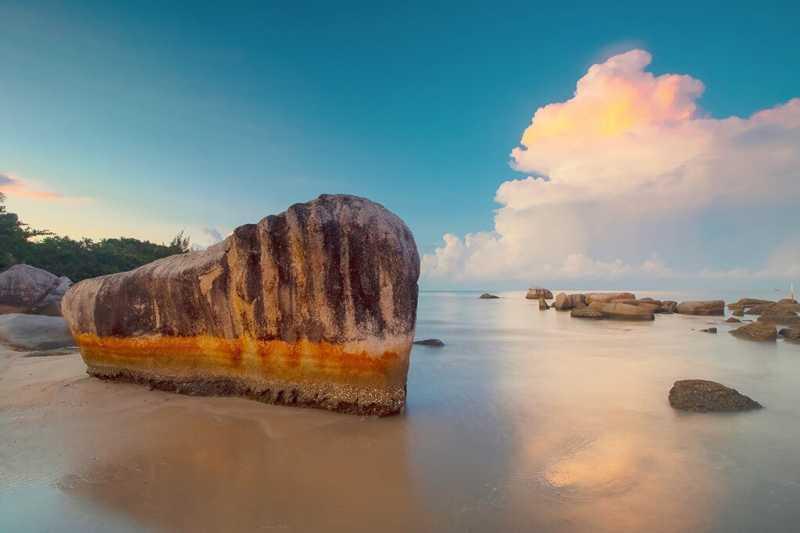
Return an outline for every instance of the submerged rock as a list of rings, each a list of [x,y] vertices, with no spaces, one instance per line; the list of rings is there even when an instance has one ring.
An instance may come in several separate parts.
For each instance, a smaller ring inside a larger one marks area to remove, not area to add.
[[[75,342],[65,320],[60,317],[24,314],[5,314],[0,316],[0,342],[21,350],[48,350],[74,346]]]
[[[682,302],[677,305],[676,312],[680,314],[690,315],[713,316],[724,316],[725,304],[723,300],[712,300],[710,301],[690,301]]]
[[[775,341],[777,338],[777,332],[775,326],[763,323],[764,322],[753,322],[728,332],[735,336],[744,339],[759,341]]]
[[[669,403],[674,408],[682,410],[701,412],[725,412],[744,411],[762,408],[759,403],[733,389],[716,382],[704,380],[692,379],[676,381],[669,392]]]
[[[728,317],[725,322],[730,323],[741,323],[741,320],[738,319],[734,317]]]
[[[553,295],[551,291],[547,289],[543,288],[529,288],[526,294],[526,299],[537,299],[535,300],[544,299],[553,299]]]
[[[479,299],[499,299],[500,297],[496,295],[489,293],[484,293],[480,295]]]
[[[235,394],[273,403],[320,407],[350,413],[388,415],[404,408],[409,354],[414,333],[418,292],[419,258],[413,236],[402,220],[380,205],[355,196],[324,195],[311,202],[291,206],[286,212],[237,228],[230,237],[206,250],[171,256],[127,272],[81,281],[68,291],[61,306],[92,376],[150,383],[153,387],[199,394]]]
[[[707,328],[699,330],[701,332],[716,334],[717,332],[717,328],[715,327],[709,327],[711,328]]]
[[[61,316],[60,306],[61,300],[72,282],[66,277],[59,277],[45,270],[28,265],[21,264],[12,266],[0,274],[0,314],[7,313],[39,314],[53,316]]]
[[[431,338],[429,339],[425,339],[414,341],[413,344],[431,347],[442,347],[446,344],[440,339]]]

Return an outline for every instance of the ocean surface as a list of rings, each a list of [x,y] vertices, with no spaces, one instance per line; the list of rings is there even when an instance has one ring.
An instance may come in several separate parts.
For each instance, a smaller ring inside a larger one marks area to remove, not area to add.
[[[538,310],[538,302],[524,299],[524,292],[499,292],[500,300],[478,300],[479,292],[424,292],[420,295],[417,338],[442,338],[445,348],[414,347],[409,377],[407,411],[401,416],[378,419],[263,405],[240,399],[193,398],[82,378],[74,389],[85,388],[84,401],[104,395],[103,403],[121,402],[111,414],[97,411],[98,426],[73,422],[78,403],[52,421],[52,433],[32,429],[19,419],[35,415],[23,407],[0,410],[0,459],[14,472],[0,488],[0,531],[112,530],[195,531],[578,531],[609,532],[632,531],[784,532],[800,530],[800,344],[750,342],[732,337],[722,318],[661,315],[649,323],[571,319],[568,313]],[[766,406],[760,411],[730,414],[699,414],[674,411],[666,399],[673,381],[687,378],[711,379],[735,388]],[[784,293],[746,291],[640,292],[636,295],[679,300],[712,297],[733,301],[743,296],[779,299]],[[720,331],[715,335],[697,331],[713,325]],[[63,454],[41,451],[57,445]],[[69,452],[95,447],[91,453]],[[23,475],[31,469],[43,474]]]

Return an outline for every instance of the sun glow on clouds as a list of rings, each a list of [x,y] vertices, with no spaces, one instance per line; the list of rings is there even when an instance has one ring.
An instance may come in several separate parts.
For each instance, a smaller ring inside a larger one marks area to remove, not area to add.
[[[691,233],[691,221],[710,208],[761,208],[800,199],[800,98],[744,118],[715,119],[704,115],[695,103],[704,91],[704,84],[690,76],[673,74],[655,75],[645,70],[652,60],[649,52],[633,49],[594,66],[578,81],[574,97],[565,102],[549,104],[537,110],[518,147],[511,152],[511,167],[530,176],[501,183],[494,198],[502,207],[496,211],[494,231],[469,234],[462,239],[452,234],[445,235],[443,245],[422,260],[425,277],[463,281],[502,279],[560,279],[629,277],[662,278],[679,275],[659,257],[658,243],[676,238],[675,232]],[[684,234],[681,252],[708,245]]]
[[[53,192],[33,189],[22,180],[7,173],[0,173],[0,191],[8,196],[16,196],[35,199],[47,200],[62,199],[63,195]]]

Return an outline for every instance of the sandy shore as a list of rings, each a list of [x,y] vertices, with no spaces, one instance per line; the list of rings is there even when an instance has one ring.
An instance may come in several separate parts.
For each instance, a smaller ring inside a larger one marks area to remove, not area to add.
[[[405,439],[400,420],[365,418],[311,410],[271,406],[236,398],[200,398],[149,390],[141,386],[106,382],[87,376],[80,355],[73,351],[65,355],[33,357],[0,346],[0,527],[6,530],[121,530],[141,528],[188,531],[412,531],[426,528],[408,476]],[[36,509],[30,509],[38,501],[49,502]]]

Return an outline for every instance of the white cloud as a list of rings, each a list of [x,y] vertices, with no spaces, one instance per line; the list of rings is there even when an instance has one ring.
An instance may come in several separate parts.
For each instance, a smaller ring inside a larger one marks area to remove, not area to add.
[[[708,252],[696,220],[711,210],[758,209],[800,201],[800,98],[744,118],[714,119],[703,114],[696,103],[705,86],[691,76],[668,74],[656,76],[645,70],[651,60],[650,53],[635,49],[592,66],[578,82],[573,99],[538,108],[518,147],[511,152],[511,167],[530,176],[501,183],[494,199],[502,206],[496,211],[494,231],[468,234],[462,239],[448,233],[442,246],[422,260],[426,278],[451,280],[615,278],[633,276],[660,278],[679,275],[674,264],[677,255]],[[797,255],[790,254],[779,260],[790,264],[779,269],[767,266],[756,272],[790,273],[799,268]],[[666,263],[655,255],[664,247],[677,252]]]

